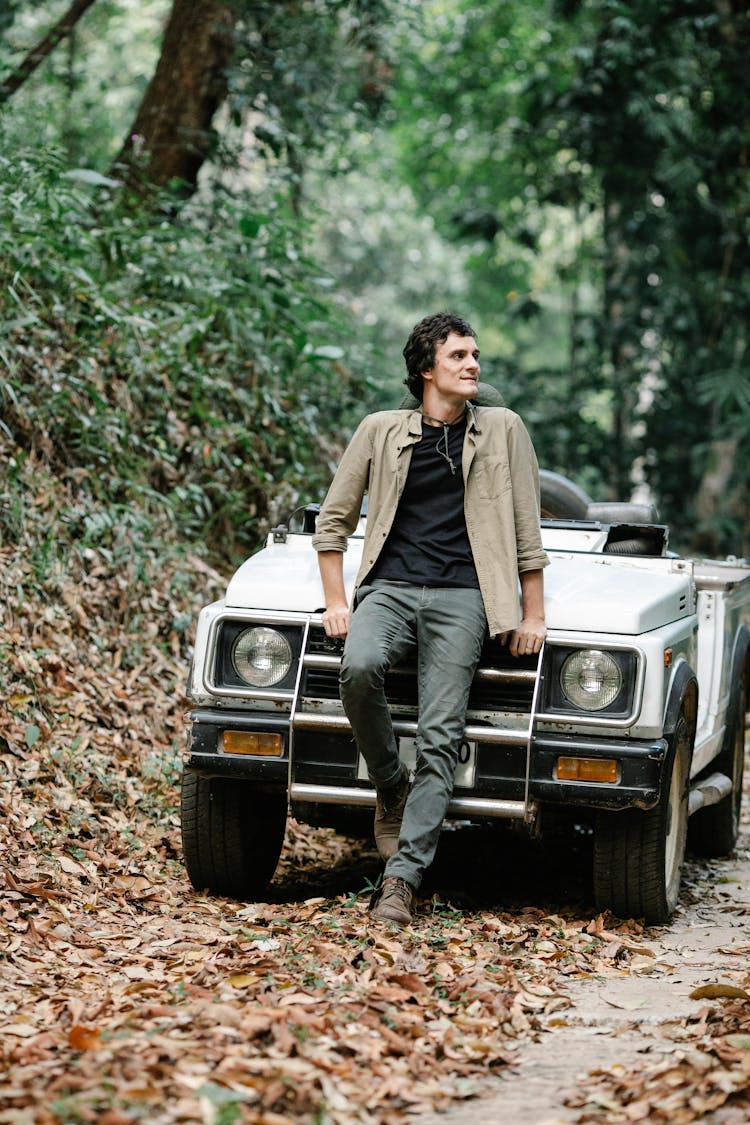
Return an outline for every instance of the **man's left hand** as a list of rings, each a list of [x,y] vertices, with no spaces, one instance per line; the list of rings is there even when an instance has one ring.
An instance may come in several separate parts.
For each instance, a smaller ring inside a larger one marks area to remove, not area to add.
[[[515,657],[535,654],[539,652],[546,636],[546,626],[543,618],[524,618],[521,623],[515,630],[501,634],[500,639],[501,643],[507,643],[511,654]]]

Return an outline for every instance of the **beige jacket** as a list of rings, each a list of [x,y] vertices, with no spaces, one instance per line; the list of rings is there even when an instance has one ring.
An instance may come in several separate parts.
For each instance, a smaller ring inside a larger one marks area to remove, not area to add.
[[[470,407],[462,458],[465,493],[464,505],[467,529],[491,635],[514,629],[520,623],[519,573],[545,567],[549,561],[542,547],[539,520],[539,485],[537,460],[526,428],[518,415],[504,407]],[[413,447],[422,437],[422,417],[419,411],[398,409],[378,412],[364,418],[346,450],[318,516],[313,545],[317,551],[346,551],[348,537],[356,530],[364,494],[369,493],[362,563],[356,581],[359,586],[374,565],[388,536],[405,483]]]

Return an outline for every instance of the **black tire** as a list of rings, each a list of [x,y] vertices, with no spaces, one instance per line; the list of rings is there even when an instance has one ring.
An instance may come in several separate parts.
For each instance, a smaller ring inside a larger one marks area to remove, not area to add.
[[[543,518],[554,519],[585,519],[591,498],[585,491],[568,478],[548,470],[540,470],[541,514]]]
[[[739,833],[744,771],[745,743],[745,715],[747,707],[747,684],[743,675],[737,682],[732,701],[723,748],[716,760],[712,763],[710,772],[724,773],[732,779],[732,791],[718,803],[699,810],[691,817],[688,837],[690,849],[697,854],[706,857],[718,857],[728,855],[735,847]]]
[[[629,809],[619,812],[598,812],[594,832],[594,892],[597,909],[611,911],[619,917],[642,917],[650,924],[662,924],[669,920],[677,904],[687,836],[689,777],[693,732],[685,717],[681,714],[671,741],[668,770],[659,804],[650,810]]]
[[[273,875],[282,849],[286,823],[286,795],[259,793],[252,783],[235,779],[205,778],[191,772],[184,772],[181,798],[183,856],[190,881],[196,890],[205,890],[242,900],[254,900],[264,893]]]

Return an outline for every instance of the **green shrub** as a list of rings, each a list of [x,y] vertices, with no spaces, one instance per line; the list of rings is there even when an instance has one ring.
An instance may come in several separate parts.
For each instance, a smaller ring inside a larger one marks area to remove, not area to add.
[[[301,500],[319,498],[327,484],[335,451],[329,448],[330,434],[349,428],[352,407],[361,413],[367,384],[344,364],[348,327],[330,301],[328,281],[305,255],[301,225],[273,198],[260,208],[222,191],[183,205],[166,196],[158,209],[131,210],[112,181],[86,170],[67,170],[60,156],[19,146],[6,135],[0,167],[0,454],[6,466],[0,538],[18,541],[24,521],[22,489],[13,485],[24,463],[47,465],[68,488],[69,500],[48,548],[53,551],[70,542],[107,552],[112,559],[153,549],[153,539],[203,543],[216,561],[233,563],[256,546],[272,519]]]

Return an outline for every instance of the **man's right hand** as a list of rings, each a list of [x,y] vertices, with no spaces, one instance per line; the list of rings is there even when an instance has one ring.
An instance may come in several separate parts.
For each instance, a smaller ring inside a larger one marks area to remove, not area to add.
[[[350,612],[346,603],[334,605],[326,609],[322,616],[322,622],[326,635],[333,638],[345,638],[348,632],[349,626]]]

